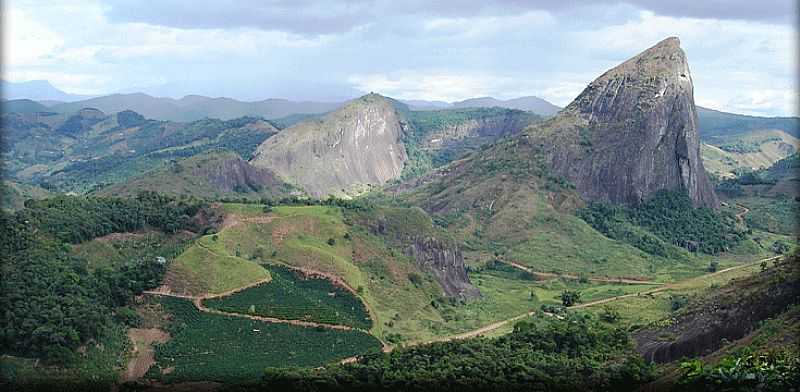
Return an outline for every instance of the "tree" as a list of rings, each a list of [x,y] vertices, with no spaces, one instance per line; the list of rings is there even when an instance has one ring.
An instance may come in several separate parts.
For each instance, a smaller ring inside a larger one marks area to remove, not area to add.
[[[561,299],[562,303],[565,307],[570,307],[577,303],[581,302],[580,298],[581,296],[581,291],[576,291],[564,290],[561,295]]]
[[[790,249],[790,245],[785,241],[779,240],[772,243],[771,249],[774,253],[779,254],[783,254],[787,253]]]

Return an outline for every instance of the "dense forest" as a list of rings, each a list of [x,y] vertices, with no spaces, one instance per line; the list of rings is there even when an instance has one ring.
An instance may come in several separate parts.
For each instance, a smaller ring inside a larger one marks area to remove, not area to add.
[[[70,254],[70,243],[75,244],[115,232],[127,232],[144,229],[173,233],[179,230],[203,231],[212,213],[206,204],[194,201],[181,201],[151,193],[143,193],[131,199],[60,196],[40,201],[28,200],[24,209],[12,214],[0,212],[0,252],[4,255],[0,288],[0,307],[4,315],[0,319],[0,341],[2,353],[34,355],[56,363],[67,363],[82,344],[97,337],[112,323],[136,323],[136,316],[126,305],[143,290],[157,286],[166,270],[166,264],[153,257],[134,258],[119,266],[88,270],[86,261]]]
[[[436,391],[509,390],[545,391],[608,390],[618,391],[633,390],[653,376],[653,370],[632,349],[628,334],[624,329],[606,326],[592,316],[571,314],[564,320],[542,316],[517,324],[512,333],[495,339],[480,338],[439,343],[364,356],[356,363],[321,369],[267,369],[262,384],[238,388],[256,390],[268,389],[316,391],[339,390],[387,390]]]
[[[690,251],[715,254],[729,249],[743,239],[745,233],[736,228],[734,217],[706,208],[694,208],[687,194],[682,192],[668,191],[659,191],[649,200],[636,207],[628,207],[599,202],[592,203],[584,209],[578,211],[579,216],[597,230],[609,237],[626,242],[648,253],[660,256],[673,258],[681,256],[670,244]]]

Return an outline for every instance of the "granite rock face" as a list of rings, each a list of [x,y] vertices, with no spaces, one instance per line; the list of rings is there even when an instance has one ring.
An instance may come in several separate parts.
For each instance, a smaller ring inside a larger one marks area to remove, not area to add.
[[[446,296],[455,298],[468,299],[476,298],[481,296],[480,292],[469,280],[461,251],[457,246],[450,245],[431,237],[416,237],[407,250],[407,254],[413,257],[420,269],[429,273],[437,280],[443,289]]]
[[[277,178],[274,173],[267,169],[254,167],[237,156],[232,156],[217,160],[216,164],[192,168],[192,175],[194,176],[206,178],[211,185],[223,192],[258,192],[264,189],[275,189],[283,187],[284,183]]]
[[[694,102],[692,80],[685,54],[680,47],[680,41],[673,37],[663,41],[605,73],[589,84],[573,102],[555,117],[525,130],[528,141],[538,148],[553,172],[570,180],[584,199],[626,204],[639,204],[660,189],[685,190],[696,206],[718,208],[718,201],[700,159],[697,112]]]
[[[395,102],[376,94],[370,94],[352,101],[340,109],[328,114],[321,119],[303,122],[284,130],[259,146],[251,162],[255,166],[271,169],[285,180],[304,189],[310,196],[323,197],[330,195],[345,195],[358,193],[370,186],[380,186],[388,181],[400,177],[407,157],[402,138],[406,123]]]
[[[389,243],[402,249],[406,255],[413,258],[418,269],[431,275],[441,286],[445,296],[453,298],[467,299],[476,298],[481,296],[479,289],[473,285],[469,279],[461,250],[455,243],[441,239],[429,231],[431,227],[415,227],[416,231],[411,232],[400,229],[384,217],[375,217],[377,218],[361,222],[374,234],[386,238]],[[412,209],[408,214],[414,214]]]

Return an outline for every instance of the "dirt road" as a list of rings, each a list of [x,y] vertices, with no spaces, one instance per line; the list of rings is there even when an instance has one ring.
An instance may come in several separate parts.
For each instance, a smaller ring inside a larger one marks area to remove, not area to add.
[[[123,382],[132,381],[136,380],[142,377],[155,362],[153,343],[163,343],[169,340],[169,334],[159,329],[155,328],[142,329],[140,328],[133,328],[128,330],[128,337],[134,345],[132,357],[122,377]]]

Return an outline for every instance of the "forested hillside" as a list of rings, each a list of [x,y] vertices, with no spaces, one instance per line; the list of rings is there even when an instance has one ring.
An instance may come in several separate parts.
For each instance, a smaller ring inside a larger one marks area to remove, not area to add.
[[[169,235],[184,230],[203,233],[213,220],[214,213],[204,204],[193,201],[181,201],[148,192],[131,199],[105,198],[88,198],[65,196],[27,203],[25,208],[13,214],[0,213],[2,232],[0,236],[0,251],[4,255],[0,304],[5,311],[2,321],[2,349],[4,353],[39,356],[57,363],[66,363],[73,360],[79,347],[100,336],[105,330],[115,324],[136,323],[136,315],[128,308],[134,296],[159,284],[166,269],[167,259],[176,256],[165,248],[157,256],[143,257],[150,252],[140,253],[141,257],[133,257],[121,265],[110,268],[90,269],[87,261],[71,253],[71,244],[77,244],[112,233],[123,233],[141,230],[157,230]]]

